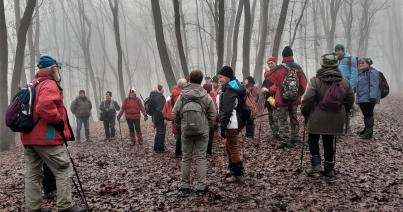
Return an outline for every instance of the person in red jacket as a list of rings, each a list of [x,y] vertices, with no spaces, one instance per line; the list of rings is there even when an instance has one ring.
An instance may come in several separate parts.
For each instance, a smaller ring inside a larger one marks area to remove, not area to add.
[[[139,143],[140,144],[142,144],[143,138],[141,130],[140,123],[141,114],[143,114],[144,120],[145,121],[149,120],[145,110],[142,102],[137,96],[134,88],[133,88],[129,90],[129,92],[128,97],[124,100],[122,104],[121,109],[117,117],[117,118],[119,122],[124,112],[126,114],[125,115],[129,130],[130,134],[130,138],[133,145],[136,143],[136,136]]]
[[[287,45],[282,52],[283,59],[282,64],[275,67],[273,71],[268,78],[268,79],[272,84],[269,89],[269,93],[275,96],[275,105],[277,109],[275,120],[277,118],[279,121],[279,128],[280,140],[282,143],[278,146],[281,148],[291,147],[300,140],[299,133],[299,124],[297,116],[297,108],[301,103],[301,97],[304,93],[306,89],[307,83],[306,76],[302,70],[301,66],[294,62],[292,49]],[[298,96],[292,101],[288,100],[284,100],[284,92],[287,88],[283,88],[283,84],[288,77],[289,72],[293,72],[297,79],[299,86],[297,92],[296,90]],[[291,134],[291,140],[289,134],[289,126],[287,118],[287,114],[290,118]]]
[[[252,76],[248,76],[244,81],[244,83],[246,90],[248,98],[252,100],[257,106],[259,96],[257,87],[255,85],[255,81],[253,77]],[[255,113],[253,116],[251,112],[251,117],[247,120],[246,121],[245,126],[246,132],[245,136],[247,141],[253,141],[255,134],[255,119],[254,115],[256,115]]]
[[[272,84],[269,80],[270,75],[273,71],[274,69],[277,65],[277,58],[272,56],[271,56],[267,58],[267,64],[268,66],[264,68],[263,72],[264,76],[261,90],[264,98],[263,105],[267,108],[268,112],[269,119],[269,123],[272,133],[274,139],[278,139],[280,138],[279,133],[279,124],[277,119],[274,119],[276,111],[276,108],[268,102],[269,97],[275,98],[274,97],[274,95],[269,94],[269,89],[272,85]]]
[[[181,144],[181,138],[180,127],[178,127],[173,123],[174,119],[172,115],[173,109],[176,102],[179,96],[181,95],[183,88],[187,86],[187,80],[183,78],[182,78],[178,80],[177,84],[172,90],[171,95],[167,100],[165,104],[162,112],[165,120],[171,122],[172,122],[172,132],[174,135],[176,140],[175,151],[175,156],[176,158],[180,158],[182,157]]]
[[[218,129],[218,119],[216,116],[216,120],[215,118],[213,125],[209,130],[209,137],[207,150],[207,154],[208,156],[212,156],[213,141],[215,136],[215,131],[219,130]],[[210,82],[205,84],[204,83],[203,87],[206,91],[212,100],[215,107],[216,112],[218,115],[218,109],[216,100],[217,98],[217,93],[212,91],[213,87],[213,84]]]
[[[50,209],[41,208],[42,197],[41,193],[42,165],[45,162],[55,176],[57,191],[57,206],[59,211],[70,211],[74,212],[81,211],[86,211],[86,209],[73,207],[71,184],[72,168],[68,155],[67,150],[63,145],[63,134],[67,141],[74,141],[74,135],[70,125],[66,109],[64,105],[62,88],[60,86],[61,77],[59,72],[60,66],[56,60],[48,56],[42,56],[39,60],[37,66],[39,68],[32,82],[34,84],[40,82],[36,87],[33,117],[37,124],[31,132],[27,133],[21,133],[21,141],[24,146],[25,164],[26,169],[25,178],[25,202],[27,211],[50,211]]]

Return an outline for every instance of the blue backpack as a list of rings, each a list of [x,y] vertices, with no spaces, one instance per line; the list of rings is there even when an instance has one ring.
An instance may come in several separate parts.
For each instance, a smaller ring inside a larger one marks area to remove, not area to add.
[[[11,130],[15,132],[28,133],[32,131],[38,123],[34,121],[33,116],[35,97],[36,92],[35,87],[40,83],[48,79],[49,78],[45,78],[39,80],[33,84],[31,83],[27,85],[23,88],[14,96],[6,110],[6,124]]]

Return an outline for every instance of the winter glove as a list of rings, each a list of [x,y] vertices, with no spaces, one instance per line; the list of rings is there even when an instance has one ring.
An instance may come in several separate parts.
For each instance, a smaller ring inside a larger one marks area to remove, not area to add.
[[[120,121],[121,117],[121,115],[118,115],[117,118],[118,121]]]
[[[222,138],[226,138],[226,129],[225,128],[221,128],[221,136]]]
[[[64,121],[62,120],[58,122],[59,123],[53,124],[53,125],[57,131],[62,132],[64,131]]]

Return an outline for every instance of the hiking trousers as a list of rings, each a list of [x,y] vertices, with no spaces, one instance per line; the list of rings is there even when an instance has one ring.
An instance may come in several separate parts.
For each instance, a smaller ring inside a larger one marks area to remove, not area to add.
[[[312,156],[319,156],[320,158],[319,141],[321,135],[322,137],[324,151],[324,155],[325,161],[330,162],[335,162],[333,161],[334,157],[334,148],[333,144],[335,136],[333,135],[324,135],[312,134],[310,133],[308,137],[309,149]]]
[[[290,138],[289,133],[289,126],[291,126],[291,140],[299,140],[299,123],[297,113],[297,106],[282,106],[284,107],[279,107],[276,112],[277,118],[279,122],[279,132],[280,136],[286,139]],[[288,122],[288,116],[290,119],[290,125]]]
[[[67,209],[73,206],[72,197],[71,178],[73,173],[72,166],[69,159],[66,148],[62,145],[50,146],[32,146],[25,146],[24,154],[26,171],[25,172],[25,202],[27,211],[32,210],[40,209],[42,201],[41,188],[41,181],[43,177],[43,172],[42,168],[44,161],[55,176],[57,191],[57,199],[56,203],[59,210]]]
[[[43,163],[43,181],[42,179],[43,190],[45,194],[53,192],[57,190],[56,187],[56,181],[55,177],[50,169],[46,164],[47,163]]]
[[[130,134],[131,133],[141,133],[140,123],[140,119],[127,119],[127,122]]]
[[[246,120],[245,127],[246,133],[246,137],[249,138],[253,139],[255,134],[255,119],[253,118],[249,118],[251,119]]]
[[[277,109],[271,106],[267,106],[268,111],[269,123],[272,133],[273,136],[275,137],[279,136],[279,122],[277,114],[276,116]]]
[[[154,151],[159,152],[163,152],[165,149],[165,140],[166,126],[163,119],[159,120],[155,120],[154,124],[156,131],[154,142]]]
[[[116,137],[115,136],[115,131],[116,133],[115,126],[115,118],[112,119],[103,121],[105,133],[105,135],[107,139],[112,138]]]
[[[89,123],[89,118],[78,118],[78,117],[76,118],[77,122],[76,135],[76,140],[78,140],[79,142],[81,135],[80,137],[81,133],[82,125],[84,125],[85,133],[85,137],[88,142],[90,134]]]
[[[206,133],[202,135],[192,136],[187,136],[182,133],[182,154],[181,171],[182,175],[181,180],[181,188],[190,188],[190,182],[191,164],[193,158],[195,161],[197,177],[195,178],[197,179],[196,190],[204,190],[206,187],[207,161],[206,154],[208,143],[209,135],[206,131]]]

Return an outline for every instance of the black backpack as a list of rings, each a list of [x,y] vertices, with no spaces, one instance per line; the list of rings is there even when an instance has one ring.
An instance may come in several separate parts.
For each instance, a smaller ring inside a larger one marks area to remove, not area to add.
[[[147,114],[147,115],[152,116],[154,111],[152,106],[152,102],[150,97],[149,97],[145,99],[144,103],[144,107]]]
[[[389,86],[387,81],[383,73],[379,71],[380,81],[379,85],[381,93],[381,98],[386,98],[384,97],[388,96],[389,92]]]

